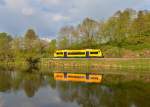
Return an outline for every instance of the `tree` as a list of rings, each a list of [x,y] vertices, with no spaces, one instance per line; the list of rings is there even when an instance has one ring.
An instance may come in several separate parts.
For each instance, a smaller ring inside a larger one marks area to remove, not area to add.
[[[33,29],[28,29],[25,35],[25,39],[34,40],[38,38],[38,37]]]
[[[25,34],[23,42],[24,58],[27,63],[29,64],[33,63],[32,64],[35,65],[34,63],[38,64],[37,63],[39,62],[40,57],[42,57],[43,49],[43,45],[41,41],[36,34],[34,30],[30,29],[28,30],[27,30],[26,34]]]
[[[3,61],[1,60],[5,61],[3,60],[8,60],[13,57],[10,43],[11,43],[12,39],[12,37],[6,33],[0,33],[0,60]]]
[[[134,10],[130,9],[127,9],[123,11],[117,11],[113,16],[103,23],[102,27],[101,28],[100,34],[101,32],[101,34],[104,38],[105,42],[112,43],[113,43],[118,47],[122,47],[122,46],[125,41],[131,34],[131,29],[132,23],[135,17],[136,12]]]
[[[142,44],[147,41],[149,41],[149,38],[146,36],[150,36],[150,12],[144,11],[139,11],[136,18],[133,20],[131,30],[132,33],[130,38],[131,38],[130,42],[133,44],[137,44],[135,45],[139,44]]]
[[[19,59],[23,57],[22,54],[23,56],[24,50],[24,43],[23,45],[24,42],[22,37],[14,37],[11,43],[11,47],[15,58],[19,58]]]
[[[91,47],[95,45],[95,42],[96,38],[95,38],[98,32],[98,22],[96,22],[96,21],[89,18],[87,18],[82,22],[83,23],[78,26],[82,40],[83,44],[84,44],[84,48],[93,48]]]
[[[51,42],[49,44],[49,51],[50,55],[54,55],[53,54],[56,48],[56,39],[55,39],[51,40]]]
[[[58,35],[57,40],[59,50],[60,49],[68,49],[72,43],[72,31],[73,27],[71,26],[66,26],[62,28],[61,28]]]

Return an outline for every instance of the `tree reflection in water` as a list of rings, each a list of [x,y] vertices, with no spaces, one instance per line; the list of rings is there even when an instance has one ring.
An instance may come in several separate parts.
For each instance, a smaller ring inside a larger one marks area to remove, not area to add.
[[[134,80],[122,82],[117,82],[116,79],[117,77],[119,81],[120,75],[117,76],[119,77],[115,76],[115,81],[113,82],[111,82],[108,80],[102,84],[96,84],[80,83],[66,82],[58,81],[56,86],[59,93],[61,99],[66,102],[76,102],[83,107],[125,107],[135,106],[136,107],[149,107],[150,105],[149,98],[150,100],[150,84],[142,81]],[[114,76],[108,75],[110,76],[108,76],[110,80],[114,80],[113,79]]]
[[[30,72],[32,73],[27,72],[17,71],[18,72],[12,71],[8,71],[2,70],[4,71],[0,71],[0,90],[1,92],[6,91],[18,91],[22,89],[23,89],[27,96],[29,97],[33,97],[34,95],[38,90],[38,89],[44,85],[44,76],[40,74],[35,72]]]
[[[33,97],[41,88],[42,87],[48,86],[52,89],[56,91],[62,101],[67,103],[72,102],[77,102],[79,106],[86,107],[102,107],[100,106],[107,107],[128,107],[132,106],[139,107],[149,107],[150,105],[149,98],[150,100],[150,86],[149,81],[145,82],[149,76],[147,74],[147,77],[142,76],[142,80],[140,78],[141,76],[133,76],[132,74],[132,77],[128,75],[104,75],[104,80],[102,84],[98,84],[84,83],[72,82],[56,81],[55,82],[52,71],[51,73],[40,73],[40,71],[32,72],[10,71],[3,69],[4,70],[0,70],[0,92],[6,93],[5,92],[11,93],[16,92],[21,90],[25,90],[24,91],[27,97]],[[47,97],[51,97],[53,96],[49,96]]]

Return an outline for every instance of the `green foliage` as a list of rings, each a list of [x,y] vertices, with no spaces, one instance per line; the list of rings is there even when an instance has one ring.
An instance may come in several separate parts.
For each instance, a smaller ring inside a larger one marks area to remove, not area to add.
[[[117,47],[115,47],[107,46],[107,48],[104,52],[104,56],[107,57],[112,57],[110,58],[115,57],[121,57],[121,49]]]
[[[11,44],[10,44],[12,40],[11,36],[6,33],[0,33],[0,59],[1,61],[5,61],[9,59],[10,58],[14,57],[13,56],[11,48]]]
[[[150,47],[150,12],[148,11],[137,11],[130,9],[126,9],[123,11],[118,11],[111,17],[104,21],[97,21],[90,18],[85,18],[79,25],[75,26],[65,26],[61,28],[56,39],[51,40],[51,42],[48,42],[39,38],[36,33],[33,29],[28,29],[23,37],[20,36],[12,38],[11,36],[6,33],[0,33],[0,60],[3,61],[7,61],[10,59],[21,59],[25,60],[30,58],[37,59],[35,58],[48,57],[52,57],[55,50],[58,49],[77,49],[98,48],[102,49],[103,52],[105,57],[123,57],[123,53],[124,49],[126,50],[137,51],[142,54],[144,55],[148,55]],[[145,51],[146,49],[146,53],[144,53]],[[140,56],[142,55],[138,55],[136,56]]]
[[[62,49],[78,49],[97,48],[108,48],[103,51],[106,55],[108,57],[121,57],[122,55],[122,51],[125,47],[125,49],[134,50],[142,50],[150,48],[150,12],[148,11],[137,11],[130,9],[126,9],[126,10],[117,12],[111,17],[108,20],[104,21],[96,21],[92,19],[88,18],[87,18],[77,26],[75,27],[70,26],[64,27],[60,30],[57,42],[59,44],[57,48]]]
[[[49,43],[49,54],[52,55],[53,55],[55,50],[56,50],[56,40],[54,39],[50,41],[52,42]]]
[[[22,50],[23,48],[23,54],[24,52],[23,57],[25,58],[25,62],[26,60],[28,64],[33,63],[33,64],[38,62],[37,60],[42,57],[42,55],[46,52],[46,48],[47,44],[45,44],[46,42],[41,40],[37,37],[35,32],[33,31],[35,30],[29,29],[25,35],[23,39],[24,44],[23,45]]]
[[[46,53],[48,53],[48,42],[47,42],[43,40],[39,39],[34,30],[30,29],[29,29],[24,36],[25,37],[15,37],[13,38],[6,33],[0,33],[0,59],[1,61],[5,61],[9,60],[8,61],[13,59],[14,60],[19,60],[26,61],[28,63],[32,63],[43,56]]]
[[[32,40],[39,38],[38,37],[33,29],[28,29],[25,35],[25,39]]]

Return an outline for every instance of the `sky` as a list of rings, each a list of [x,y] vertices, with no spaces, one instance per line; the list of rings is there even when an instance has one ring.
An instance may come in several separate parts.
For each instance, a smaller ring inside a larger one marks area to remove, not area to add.
[[[40,37],[47,38],[55,38],[57,35],[61,27],[66,26],[72,25],[76,25],[83,21],[84,18],[88,17],[92,18],[96,20],[105,20],[109,17],[113,15],[116,11],[121,10],[123,10],[127,8],[132,8],[136,10],[150,10],[150,0],[0,0],[0,32],[7,32],[12,35],[14,35],[23,36],[27,29],[31,28],[35,30]]]

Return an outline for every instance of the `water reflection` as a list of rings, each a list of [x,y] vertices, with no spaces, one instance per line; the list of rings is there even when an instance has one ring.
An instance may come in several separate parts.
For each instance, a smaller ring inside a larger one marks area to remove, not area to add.
[[[0,91],[3,92],[8,92],[21,90],[23,89],[27,96],[30,97],[34,96],[35,92],[45,83],[43,83],[44,81],[43,76],[38,74],[32,73],[19,72],[5,71],[0,71]]]
[[[54,72],[54,79],[58,81],[66,81],[79,82],[94,83],[101,83],[102,81],[102,75],[101,74],[97,74],[93,73],[95,74],[91,73],[74,73],[60,72]]]
[[[91,83],[91,84],[81,81],[83,82],[56,81],[55,75],[56,74],[52,72],[46,73],[35,72],[29,73],[30,72],[13,71],[3,70],[5,69],[1,70],[0,71],[0,107],[17,107],[15,106],[24,107],[24,106],[31,107],[50,107],[48,106],[57,107],[99,107],[103,106],[108,107],[149,107],[150,105],[149,98],[150,100],[150,83],[148,80],[150,76],[150,75],[136,75],[108,74],[104,74],[103,77],[103,82],[100,84]],[[86,75],[88,74],[81,73],[78,73],[78,74]],[[87,77],[83,78],[87,80]],[[70,74],[75,74],[73,73],[67,73]]]

